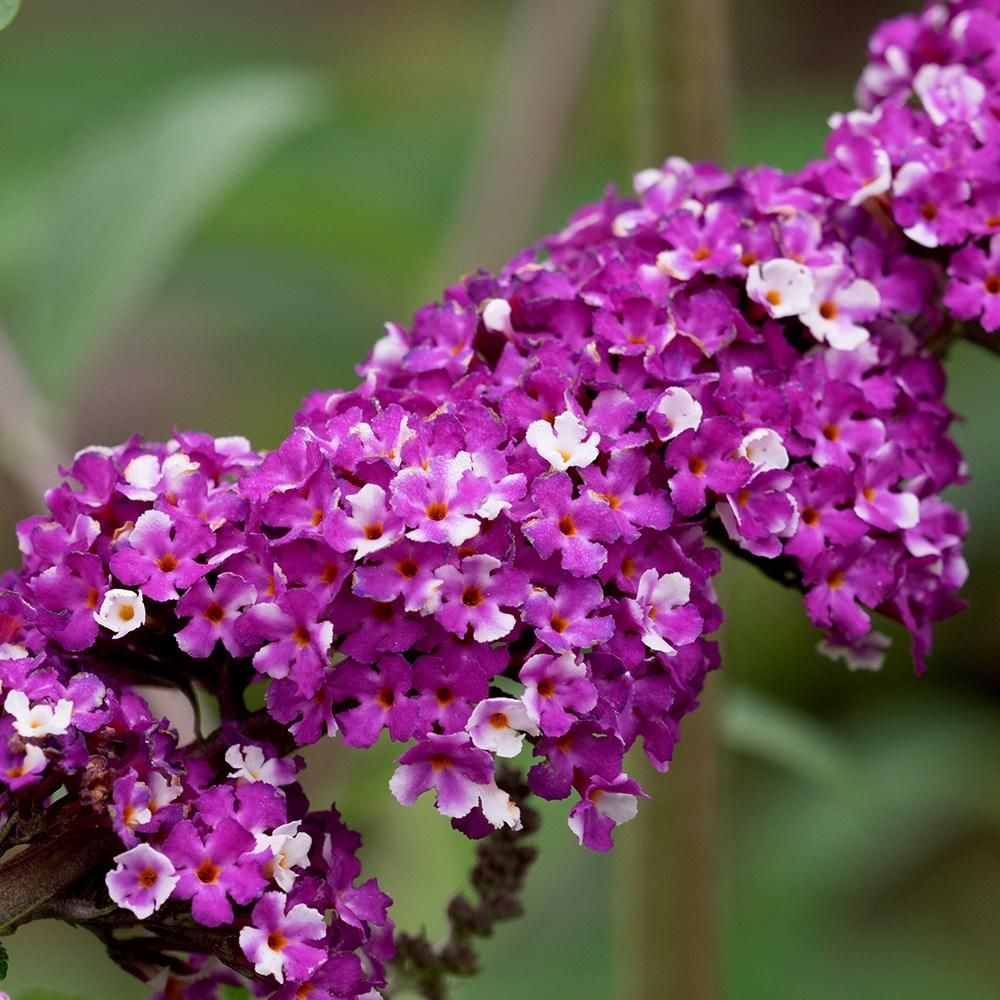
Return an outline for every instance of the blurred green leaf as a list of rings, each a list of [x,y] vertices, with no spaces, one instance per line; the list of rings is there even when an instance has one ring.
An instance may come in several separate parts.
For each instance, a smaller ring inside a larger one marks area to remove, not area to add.
[[[250,992],[245,988],[228,985],[224,985],[221,992],[222,1000],[247,1000],[250,996]]]
[[[21,6],[21,0],[0,0],[0,30],[2,30],[10,24],[16,16]]]
[[[0,944],[0,981],[4,980],[7,975],[9,967],[9,956],[7,950],[1,942]]]
[[[818,721],[761,693],[738,687],[730,690],[722,709],[721,724],[723,741],[730,750],[748,754],[771,762],[813,784],[846,790],[855,777],[855,769],[845,746]]]
[[[313,120],[323,104],[317,81],[301,71],[268,69],[241,72],[182,87],[151,106],[139,109],[110,131],[90,138],[80,149],[64,158],[62,175],[46,212],[36,222],[40,240],[24,292],[25,300],[15,331],[33,371],[51,393],[65,390],[79,365],[101,339],[114,333],[158,286],[203,218],[250,168],[291,134]]]
[[[57,993],[43,990],[32,990],[20,996],[17,1000],[81,1000],[81,998],[61,993]]]

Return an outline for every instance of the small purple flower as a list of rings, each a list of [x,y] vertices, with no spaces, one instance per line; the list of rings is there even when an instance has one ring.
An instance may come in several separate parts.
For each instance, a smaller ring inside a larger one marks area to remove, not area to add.
[[[863,460],[855,476],[858,492],[854,507],[855,514],[869,524],[886,531],[912,528],[919,522],[919,498],[913,493],[896,490],[901,477],[901,458],[898,448],[892,444],[887,444]]]
[[[702,617],[690,601],[691,581],[681,573],[671,572],[660,576],[655,569],[647,569],[640,578],[635,599],[629,599],[627,605],[637,626],[640,630],[643,643],[651,649],[670,655],[676,651],[676,646],[693,642],[701,633],[703,625]]]
[[[893,214],[896,221],[910,239],[922,246],[931,248],[964,242],[970,215],[968,204],[971,190],[969,182],[953,171],[939,172],[926,164],[918,161],[909,161],[898,169],[893,184]]]
[[[572,579],[563,583],[553,596],[544,591],[532,593],[525,602],[523,617],[525,623],[535,626],[536,637],[558,653],[588,648],[609,640],[614,632],[614,619],[609,615],[591,615],[604,603],[604,593],[599,581],[588,579]]]
[[[322,965],[310,973],[306,981],[299,983],[287,983],[271,996],[271,1000],[343,1000],[350,997],[359,1000],[379,1000],[379,996],[374,990],[365,992],[366,981],[360,958],[355,953],[342,953],[331,955]]]
[[[196,921],[208,927],[216,927],[233,922],[234,917],[230,898],[240,904],[247,904],[258,895],[266,883],[260,871],[260,863],[242,858],[255,850],[255,837],[234,819],[225,818],[203,839],[193,822],[185,819],[173,827],[163,846],[164,851],[175,865],[179,878],[175,891],[177,898],[192,900],[192,915]]]
[[[582,474],[590,498],[607,505],[611,512],[619,536],[627,543],[638,538],[642,527],[662,531],[670,525],[672,513],[669,502],[655,491],[639,492],[640,484],[647,483],[651,464],[647,458],[636,450],[615,452],[609,460],[606,473],[595,465],[585,469]]]
[[[118,867],[106,875],[106,883],[109,894],[114,902],[133,913],[141,919],[146,919],[170,897],[179,880],[170,858],[146,844],[139,844],[131,849],[115,856],[114,860]]]
[[[441,566],[435,574],[442,582],[440,593],[441,604],[435,615],[441,625],[462,639],[471,626],[475,641],[484,643],[496,641],[511,632],[517,622],[514,616],[500,610],[501,605],[515,608],[522,605],[527,593],[527,580],[521,571],[502,568],[501,561],[489,555],[475,555],[463,559],[459,567]]]
[[[280,984],[285,982],[286,977],[295,982],[303,982],[317,969],[327,956],[327,949],[306,942],[325,940],[328,925],[319,911],[300,903],[286,912],[288,897],[285,893],[273,891],[264,894],[254,907],[251,917],[252,925],[240,929],[239,942],[244,954],[253,965],[257,975],[272,977]]]
[[[138,838],[133,830],[137,827],[143,827],[152,820],[152,812],[149,807],[149,790],[145,783],[138,781],[135,769],[130,769],[127,773],[118,778],[113,788],[114,814],[114,830],[126,845],[132,847],[138,843]]]
[[[845,470],[854,470],[859,457],[878,448],[885,441],[885,426],[881,420],[868,415],[871,411],[870,405],[859,388],[841,381],[832,381],[825,384],[818,399],[814,395],[795,392],[793,409],[796,433],[810,443],[812,460],[818,467],[833,465]]]
[[[20,741],[20,746],[14,741],[0,738],[0,782],[13,791],[35,784],[39,781],[49,763],[44,750],[36,744]]]
[[[443,815],[458,818],[465,816],[479,803],[481,796],[493,782],[493,759],[489,753],[473,746],[467,732],[446,735],[429,734],[404,753],[399,759],[399,765],[390,782],[390,791],[402,805],[411,805],[424,792],[433,789],[437,792],[436,807]]]
[[[735,272],[740,252],[740,216],[721,202],[714,202],[699,216],[688,210],[682,210],[672,215],[660,234],[673,244],[674,249],[661,252],[657,257],[657,268],[679,281],[686,281],[700,273],[724,276]]]
[[[412,682],[410,664],[399,654],[389,654],[380,658],[376,669],[350,660],[338,665],[332,682],[334,694],[341,699],[350,698],[360,704],[339,714],[337,720],[345,742],[351,746],[365,748],[375,744],[383,728],[388,728],[390,736],[394,741],[406,741],[414,735],[419,717],[419,708],[416,702],[408,697]]]
[[[534,792],[545,799],[564,799],[570,794],[574,782],[587,782],[596,776],[611,779],[621,773],[624,745],[619,735],[612,735],[590,722],[577,722],[563,735],[556,738],[542,737],[535,746],[535,754],[544,760],[532,767],[528,777],[529,784]]]
[[[274,678],[293,677],[304,695],[310,696],[318,690],[327,664],[327,657],[333,638],[333,627],[330,622],[317,620],[320,613],[319,601],[309,591],[300,589],[284,592],[275,603],[258,604],[247,610],[238,621],[237,636],[250,647],[260,646],[253,658],[254,666],[262,673]]]
[[[345,497],[351,508],[350,515],[340,509],[334,510],[328,517],[324,532],[327,542],[338,552],[353,551],[357,561],[391,545],[402,535],[403,521],[388,510],[385,491],[376,484],[368,483],[357,492]]]
[[[256,588],[238,575],[231,573],[220,573],[214,589],[204,580],[200,580],[181,597],[176,606],[178,618],[190,618],[189,623],[176,634],[177,642],[182,651],[195,658],[209,657],[219,640],[230,654],[237,657],[247,655],[248,649],[236,636],[235,625],[240,613],[257,599]]]
[[[845,136],[834,133],[836,141],[827,144],[834,157],[823,174],[823,181],[827,191],[835,197],[843,199],[851,206],[862,205],[868,198],[888,192],[892,180],[891,160],[887,151],[876,141],[869,137],[850,134]]]
[[[852,549],[828,551],[820,555],[809,568],[804,581],[809,588],[805,596],[805,605],[810,618],[817,625],[831,630],[842,641],[852,645],[870,630],[870,619],[859,603],[871,608],[877,607],[883,602],[895,576],[898,553],[883,545],[875,545],[867,549],[861,543]]]
[[[914,76],[913,87],[933,124],[940,127],[948,122],[976,123],[986,96],[986,89],[981,81],[969,73],[965,66],[957,65],[944,66],[929,63],[922,66]]]
[[[949,268],[949,282],[944,299],[945,304],[960,319],[971,319],[980,318],[983,329],[990,332],[1000,329],[1000,235],[994,235],[990,241],[988,253],[973,243],[955,253]]]
[[[426,467],[410,467],[399,472],[391,483],[391,509],[410,527],[405,536],[417,542],[443,543],[458,546],[475,536],[482,526],[476,512],[489,494],[489,482],[474,473],[472,456],[465,451],[453,456],[435,455],[430,458]]]
[[[863,521],[851,509],[855,499],[855,490],[851,478],[841,469],[829,464],[808,474],[800,474],[791,490],[798,503],[798,521],[792,538],[785,543],[785,551],[801,560],[807,566],[829,545],[849,547],[861,538],[868,529]]]
[[[179,516],[175,519],[160,510],[149,510],[140,515],[121,548],[111,557],[110,568],[117,578],[127,585],[141,585],[145,595],[155,601],[175,600],[178,596],[177,588],[186,589],[203,576],[210,567],[194,560],[212,548],[216,538],[211,529],[200,521]]]
[[[611,780],[596,779],[584,790],[582,800],[574,806],[569,815],[569,825],[581,844],[593,850],[606,851],[612,848],[612,832],[615,827],[634,818],[637,814],[639,797],[648,797],[636,782],[621,774],[618,778]]]
[[[792,474],[779,469],[771,469],[755,476],[734,495],[728,495],[726,505],[718,505],[717,510],[729,536],[749,551],[764,558],[772,558],[778,555],[783,547],[779,537],[794,530],[795,505],[787,492],[793,481]]]
[[[537,654],[529,658],[520,669],[519,678],[525,687],[523,702],[545,736],[558,737],[566,733],[579,716],[591,711],[597,702],[597,692],[589,678],[586,665],[578,660],[572,652],[557,655]]]
[[[33,580],[33,590],[41,605],[54,612],[69,611],[68,617],[53,634],[64,649],[75,651],[86,649],[96,641],[98,626],[93,613],[102,602],[107,586],[107,573],[99,557],[91,554],[69,553],[59,565],[49,567]]]
[[[697,431],[685,431],[669,445],[666,456],[668,465],[676,470],[669,482],[672,499],[678,512],[686,516],[697,514],[705,505],[708,489],[720,494],[734,493],[747,482],[752,471],[752,464],[738,452],[744,438],[738,426],[726,417],[713,417],[703,422]]]
[[[432,613],[440,602],[441,579],[435,575],[438,568],[445,562],[447,550],[442,546],[403,541],[380,553],[379,561],[371,565],[361,565],[356,568],[352,590],[355,595],[383,603],[402,598],[404,609],[409,612]]]
[[[489,660],[489,651],[463,644],[460,648],[439,647],[439,655],[418,657],[413,666],[413,683],[418,692],[423,725],[445,733],[454,733],[464,728],[474,705],[488,696],[489,678],[496,670]]]
[[[538,508],[522,525],[522,530],[542,558],[548,558],[556,552],[560,552],[562,568],[578,577],[595,576],[607,559],[607,549],[599,542],[610,542],[618,537],[619,531],[610,504],[583,497],[572,500],[573,484],[567,473],[557,473],[537,481],[531,495]]]

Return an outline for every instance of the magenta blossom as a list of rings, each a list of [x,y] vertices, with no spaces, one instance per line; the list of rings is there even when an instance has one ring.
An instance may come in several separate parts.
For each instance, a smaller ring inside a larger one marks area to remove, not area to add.
[[[179,876],[175,894],[179,899],[191,899],[193,918],[208,927],[216,927],[233,921],[233,911],[230,899],[242,904],[250,902],[260,891],[264,884],[259,863],[249,857],[255,849],[255,838],[234,819],[224,819],[206,836],[200,835],[194,823],[188,820],[181,821],[172,829],[163,846],[164,851],[174,864]]]
[[[141,919],[147,918],[170,897],[179,880],[170,858],[143,843],[113,858],[118,867],[107,875],[106,880],[108,891],[113,901],[119,905],[130,910]]]
[[[325,949],[309,942],[321,941],[326,937],[327,926],[320,912],[301,903],[286,910],[288,898],[283,892],[268,892],[263,895],[254,907],[251,917],[252,924],[241,929],[239,936],[240,947],[259,975],[272,977],[281,985],[287,978],[295,982],[303,982],[320,966],[327,954]]]
[[[450,735],[430,734],[416,744],[399,758],[399,765],[390,783],[392,794],[404,805],[412,804],[423,792],[433,789],[437,792],[436,806],[444,816],[464,817],[479,801],[493,781],[493,763],[489,753],[473,746],[468,734],[463,732]]]

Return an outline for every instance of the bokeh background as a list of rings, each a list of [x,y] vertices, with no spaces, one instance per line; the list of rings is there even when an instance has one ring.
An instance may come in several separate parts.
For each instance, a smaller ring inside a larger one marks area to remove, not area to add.
[[[628,0],[282,0],[174,0],[159,4],[104,0],[30,0],[0,41],[0,512],[2,565],[15,563],[14,521],[36,510],[54,464],[87,443],[113,443],[135,432],[162,439],[174,426],[247,436],[264,449],[282,440],[299,398],[312,388],[345,385],[386,319],[401,320],[461,271],[495,264],[613,182],[626,187],[637,163],[631,73],[638,33],[629,29]],[[960,346],[949,361],[952,406],[967,419],[955,428],[973,478],[955,497],[971,514],[969,612],[942,627],[928,677],[915,679],[900,635],[881,674],[852,674],[819,656],[799,600],[739,565],[725,569],[726,663],[718,713],[722,755],[717,992],[733,1000],[906,1000],[1000,997],[1000,652],[995,359]],[[459,999],[600,1000],[627,995],[627,975],[656,935],[636,936],[630,914],[647,881],[630,856],[641,820],[619,831],[620,852],[596,857],[577,847],[559,807],[547,811],[540,858],[527,891],[527,915],[486,944],[482,976],[455,989]],[[907,6],[886,0],[732,0],[734,95],[729,161],[796,167],[820,153],[828,113],[849,108],[870,27]],[[387,792],[393,749],[364,753],[326,748],[311,752],[313,792],[336,803],[366,838],[365,861],[395,899],[400,924],[441,930],[443,901],[461,886],[472,849],[423,803],[404,814]],[[110,963],[87,933],[40,922],[10,938],[12,997],[128,1000],[145,992]],[[677,149],[657,134],[660,156]]]

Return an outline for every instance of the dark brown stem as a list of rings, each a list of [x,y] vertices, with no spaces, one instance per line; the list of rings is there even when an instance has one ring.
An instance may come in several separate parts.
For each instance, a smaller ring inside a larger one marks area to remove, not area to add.
[[[0,866],[0,929],[10,928],[28,919],[36,908],[64,892],[96,869],[109,868],[112,856],[122,844],[110,830],[97,829],[78,829],[54,835],[31,845]]]

